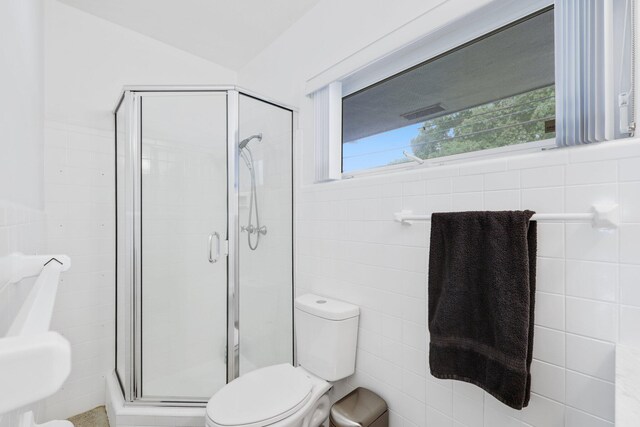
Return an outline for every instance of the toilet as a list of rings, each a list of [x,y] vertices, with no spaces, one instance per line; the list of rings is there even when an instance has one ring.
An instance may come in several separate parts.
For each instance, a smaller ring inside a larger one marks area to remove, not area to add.
[[[330,381],[336,381],[349,376],[355,372],[355,364],[359,308],[355,305],[310,294],[295,298],[294,308],[298,367],[287,363],[261,368],[246,374],[228,383],[209,400],[206,410],[206,427],[318,427],[329,416],[330,402],[327,393],[332,387]]]

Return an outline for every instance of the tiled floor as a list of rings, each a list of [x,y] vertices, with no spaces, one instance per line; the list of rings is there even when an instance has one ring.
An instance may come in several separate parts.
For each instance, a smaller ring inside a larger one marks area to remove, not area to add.
[[[100,406],[88,411],[74,416],[68,419],[73,423],[74,427],[109,427],[109,423],[106,412],[104,406]]]

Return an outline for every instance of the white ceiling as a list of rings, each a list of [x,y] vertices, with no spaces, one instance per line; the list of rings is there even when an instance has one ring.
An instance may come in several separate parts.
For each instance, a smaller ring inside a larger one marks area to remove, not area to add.
[[[61,2],[148,36],[226,67],[237,70],[247,63],[321,0],[125,0],[60,0]]]

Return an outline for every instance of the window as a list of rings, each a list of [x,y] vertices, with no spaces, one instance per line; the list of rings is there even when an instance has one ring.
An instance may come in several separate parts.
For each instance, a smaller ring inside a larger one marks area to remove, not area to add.
[[[350,95],[342,98],[342,172],[353,172],[412,161],[410,157],[429,159],[549,139],[555,137],[554,26],[554,10],[547,8]]]

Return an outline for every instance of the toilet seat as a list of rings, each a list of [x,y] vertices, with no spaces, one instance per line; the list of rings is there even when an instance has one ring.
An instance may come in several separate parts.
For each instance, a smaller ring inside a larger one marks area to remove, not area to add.
[[[210,399],[206,409],[207,417],[217,425],[224,426],[260,427],[269,425],[288,417],[296,412],[307,403],[311,396],[313,383],[307,375],[289,364],[280,364],[256,370],[237,378],[225,386]]]

